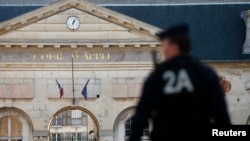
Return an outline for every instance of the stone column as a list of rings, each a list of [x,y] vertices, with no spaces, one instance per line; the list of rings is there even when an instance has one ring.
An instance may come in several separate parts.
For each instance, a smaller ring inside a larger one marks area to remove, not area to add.
[[[29,132],[30,134],[29,129],[29,125],[27,123],[23,123],[22,126],[22,131],[23,141],[30,141],[30,137]]]
[[[11,117],[8,117],[8,141],[11,141]]]
[[[118,126],[118,137],[120,138],[117,138],[121,141],[124,141],[125,139],[125,124],[126,120],[123,120],[122,122],[121,120]]]
[[[246,11],[244,11],[241,13],[241,17],[244,19],[246,26],[246,38],[243,46],[243,50],[242,53],[245,54],[250,54],[250,10]]]

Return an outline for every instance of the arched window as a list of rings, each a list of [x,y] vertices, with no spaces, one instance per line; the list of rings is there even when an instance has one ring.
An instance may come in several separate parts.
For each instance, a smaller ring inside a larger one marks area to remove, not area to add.
[[[131,126],[133,122],[133,118],[129,118],[125,123],[125,141],[128,141],[131,134],[132,130]],[[143,130],[143,134],[141,138],[142,141],[149,141],[150,131],[149,121],[146,126]]]
[[[92,118],[86,113],[84,111],[76,109],[73,110],[69,109],[70,110],[66,110],[56,115],[53,120],[50,129],[50,141],[66,141],[64,140],[71,141],[83,141],[81,140],[95,141],[97,137],[96,138],[97,129]]]
[[[86,113],[80,110],[68,110],[66,111],[65,111],[59,114],[55,117],[53,121],[52,126],[65,126],[82,125],[86,125],[87,123],[86,124],[87,120],[87,116],[86,118],[87,114]]]
[[[0,140],[3,141],[22,141],[22,125],[20,121],[14,117],[4,117],[0,119]]]

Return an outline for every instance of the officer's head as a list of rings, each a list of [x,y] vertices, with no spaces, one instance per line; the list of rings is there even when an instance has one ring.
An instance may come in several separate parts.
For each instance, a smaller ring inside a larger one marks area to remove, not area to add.
[[[162,54],[165,59],[169,59],[183,54],[187,54],[190,52],[191,46],[191,41],[189,35],[189,28],[187,24],[181,24],[169,28],[163,31],[158,34],[157,35],[159,39],[162,43]]]

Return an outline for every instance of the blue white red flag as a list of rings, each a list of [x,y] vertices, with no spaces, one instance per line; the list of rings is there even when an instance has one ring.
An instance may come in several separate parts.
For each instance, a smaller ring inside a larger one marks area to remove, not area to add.
[[[58,86],[60,95],[60,97],[61,99],[64,93],[63,87],[61,85],[57,80],[56,78],[56,82]]]

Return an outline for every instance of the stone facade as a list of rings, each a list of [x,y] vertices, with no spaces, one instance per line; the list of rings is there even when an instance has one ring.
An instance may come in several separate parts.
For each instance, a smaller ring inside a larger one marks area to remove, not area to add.
[[[92,120],[97,130],[98,141],[119,141],[124,140],[125,132],[124,125],[126,121],[133,115],[134,109],[139,99],[143,82],[153,68],[150,51],[159,47],[159,43],[154,36],[160,29],[134,19],[81,0],[61,0],[61,1],[26,14],[0,24],[0,67],[0,118],[7,116],[14,116],[19,118],[23,126],[23,140],[28,141],[46,141],[49,137],[53,120],[61,111],[78,109],[87,113]],[[250,98],[249,94],[250,84],[250,62],[211,62],[206,64],[214,68],[225,83],[226,89],[226,97],[230,114],[233,124],[244,124],[249,123],[249,114]],[[79,17],[81,22],[79,30],[71,30],[66,27],[67,18],[73,15]],[[89,77],[90,79],[88,87],[88,101],[84,100],[81,92]],[[64,89],[64,95],[60,100],[56,78]],[[71,57],[74,61],[74,87],[72,84],[72,70]],[[72,104],[73,91],[74,89],[74,95],[76,100],[75,104]]]
[[[47,131],[49,121],[56,112],[62,108],[72,105],[72,96],[71,71],[63,69],[51,70],[45,66],[46,71],[10,71],[3,71],[1,79],[4,83],[1,83],[2,91],[9,90],[13,96],[12,98],[1,98],[1,107],[15,107],[24,111],[29,116],[34,127],[34,131]],[[102,71],[91,68],[91,71],[77,70],[75,72],[75,81],[77,82],[75,86],[76,100],[76,105],[87,109],[97,117],[100,128],[100,134],[109,134],[104,136],[109,140],[112,140],[113,134],[112,134],[114,122],[119,114],[125,109],[129,107],[135,106],[136,102],[137,102],[139,93],[134,93],[139,91],[142,81],[150,70],[135,70],[131,71],[120,69],[109,70],[112,68],[103,69]],[[86,102],[81,95],[81,90],[86,81],[85,81],[91,74],[93,70],[96,74],[90,81],[88,93],[90,96]],[[21,92],[16,91],[17,83],[19,81],[23,81],[25,80],[34,80],[32,86],[35,88],[31,90],[23,88]],[[63,98],[59,99],[58,89],[54,79],[58,79],[65,89],[65,93]],[[33,96],[28,98],[22,97],[18,97],[20,93],[26,95],[33,94]],[[99,90],[91,89],[91,86],[98,80],[97,86]],[[47,136],[47,133],[45,134],[39,136]],[[95,97],[99,94],[99,98]],[[12,76],[12,80],[9,76]]]
[[[10,66],[15,64],[10,63],[2,64],[0,78],[1,93],[0,106],[2,107],[15,108],[19,109],[28,116],[29,121],[33,128],[32,132],[27,132],[34,135],[34,139],[41,140],[42,138],[46,139],[50,122],[54,115],[61,109],[72,105],[72,87],[71,80],[72,78],[70,69],[71,65],[70,63],[58,64],[54,64],[54,66],[43,64],[38,65],[34,64],[28,65],[29,67],[22,67],[21,68]],[[126,65],[107,64],[106,67],[98,67],[98,63],[92,63],[92,66],[85,66],[85,62],[79,63],[76,64],[75,75],[75,88],[76,106],[83,107],[92,113],[97,120],[97,124],[99,127],[100,140],[113,140],[113,136],[120,136],[117,132],[120,123],[119,120],[123,121],[132,115],[132,113],[123,112],[129,108],[133,109],[138,100],[142,84],[145,78],[152,69],[151,64],[143,67],[138,61],[135,68],[134,64],[130,66]],[[230,91],[226,93],[226,97],[231,118],[234,124],[246,124],[249,114],[249,92],[248,83],[250,79],[249,74],[249,63],[245,62],[246,63],[229,63],[217,64],[211,63],[207,64],[215,68],[220,76],[224,78],[231,83],[232,87]],[[92,71],[94,74],[91,78],[88,89],[89,98],[86,102],[81,95],[81,91],[88,78],[92,75]],[[63,98],[59,100],[59,93],[54,79],[58,79],[63,86],[65,90]],[[121,114],[126,117],[122,118],[121,119]]]
[[[151,50],[156,48],[160,45],[154,36],[160,29],[137,20],[84,1],[78,0],[63,0],[56,3],[20,16],[0,24],[1,67],[0,82],[0,109],[7,112],[0,114],[1,117],[13,113],[26,117],[26,122],[21,122],[24,128],[28,126],[31,131],[23,130],[22,138],[28,141],[39,140],[48,140],[52,133],[60,133],[66,130],[73,133],[77,129],[69,127],[52,127],[53,122],[61,112],[68,110],[80,110],[88,114],[87,118],[94,122],[91,126],[77,127],[79,132],[81,131],[88,132],[88,128],[95,130],[95,135],[98,140],[113,140],[115,123],[121,124],[120,119],[116,117],[129,107],[131,113],[139,98],[142,84],[145,78],[152,68],[151,59]],[[80,23],[80,27],[76,30],[68,29],[66,23],[69,16],[79,17]],[[81,92],[88,79],[91,78],[87,87],[88,101],[84,100]],[[56,80],[60,83],[64,90],[64,94],[61,100]],[[74,79],[74,87],[72,80],[72,59],[73,57]],[[118,132],[126,132],[124,129]],[[73,104],[73,94],[75,99]],[[128,114],[123,122],[128,118]]]

